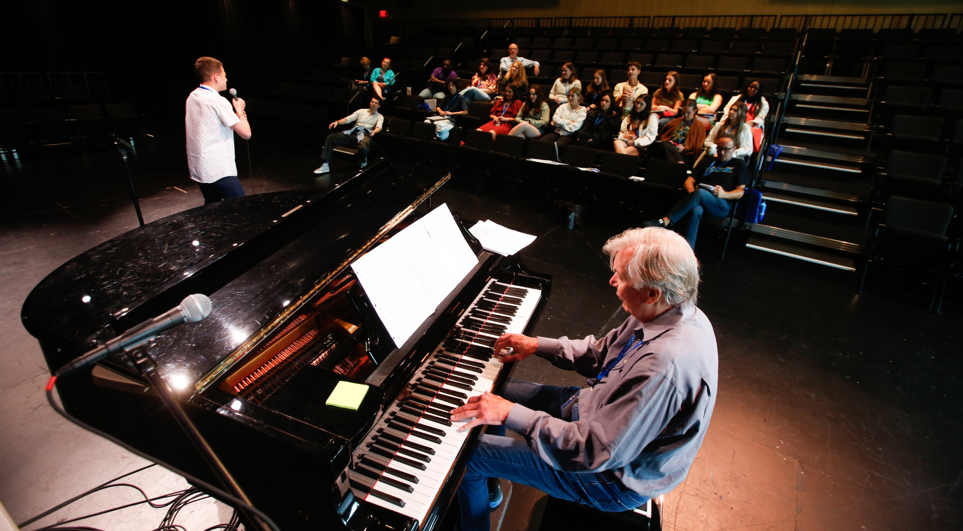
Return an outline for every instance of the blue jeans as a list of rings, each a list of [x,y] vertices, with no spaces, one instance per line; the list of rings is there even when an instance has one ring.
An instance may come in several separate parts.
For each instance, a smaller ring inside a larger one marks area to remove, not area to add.
[[[488,484],[488,477],[502,478],[539,489],[553,497],[588,505],[607,512],[621,512],[634,509],[647,502],[647,498],[625,488],[613,473],[566,472],[554,468],[539,457],[525,442],[506,437],[507,429],[503,426],[489,428],[469,461],[458,492],[463,531],[488,531],[490,527]],[[536,410],[544,411],[557,418],[567,418],[562,406],[579,391],[579,387],[552,387],[511,379],[501,394],[504,398]]]
[[[732,202],[717,197],[710,192],[702,188],[698,188],[678,202],[666,215],[673,225],[681,222],[680,232],[694,250],[699,224],[704,213],[712,217],[723,218],[728,216]]]
[[[246,196],[243,188],[237,176],[228,176],[220,179],[212,183],[198,183],[203,196],[205,200],[205,205],[223,200]]]
[[[493,96],[482,91],[476,87],[467,87],[460,92],[460,93],[466,101],[468,106],[475,101],[490,101]]]

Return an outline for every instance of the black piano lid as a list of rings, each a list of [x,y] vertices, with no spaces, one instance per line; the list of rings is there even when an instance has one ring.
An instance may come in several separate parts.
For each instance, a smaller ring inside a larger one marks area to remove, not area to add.
[[[182,212],[131,231],[81,254],[51,273],[29,295],[22,308],[22,321],[29,332],[41,341],[51,371],[96,345],[132,326],[176,306],[182,298],[197,291],[211,296],[214,310],[203,322],[185,324],[159,335],[148,351],[158,364],[158,369],[172,387],[184,389],[195,384],[245,341],[303,295],[365,245],[394,218],[447,180],[447,171],[396,165],[360,175],[366,182],[317,199],[302,191],[250,196]],[[110,358],[111,364],[135,376],[137,372],[122,357]],[[305,206],[296,212],[289,212],[300,204]],[[63,352],[62,360],[52,348]]]

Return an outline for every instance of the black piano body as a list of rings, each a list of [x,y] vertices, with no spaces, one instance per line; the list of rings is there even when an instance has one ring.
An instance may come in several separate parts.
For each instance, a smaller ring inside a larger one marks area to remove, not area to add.
[[[39,342],[51,372],[138,323],[165,312],[194,292],[211,297],[215,309],[207,319],[168,330],[145,348],[195,424],[252,501],[283,529],[430,529],[439,523],[452,499],[478,429],[470,437],[423,523],[352,497],[346,473],[354,451],[390,402],[407,388],[412,375],[430,352],[443,342],[466,307],[493,277],[542,290],[529,326],[534,323],[549,293],[551,278],[526,270],[516,257],[504,258],[487,252],[461,227],[479,260],[475,268],[405,344],[397,349],[376,316],[349,264],[419,216],[449,177],[447,170],[379,163],[327,193],[287,192],[251,196],[179,213],[138,228],[85,252],[54,271],[33,290],[22,308],[22,323]],[[124,354],[106,358],[91,372],[84,371],[57,381],[57,390],[68,414],[121,440],[154,459],[217,485],[216,478]],[[357,411],[326,406],[325,399],[342,379],[372,385]],[[507,378],[508,368],[500,373],[496,387]]]

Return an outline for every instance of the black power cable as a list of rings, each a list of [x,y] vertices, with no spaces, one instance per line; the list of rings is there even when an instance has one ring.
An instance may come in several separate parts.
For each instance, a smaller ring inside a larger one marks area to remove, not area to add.
[[[96,434],[147,460],[152,461],[175,473],[180,475],[193,484],[198,485],[210,492],[216,492],[220,497],[233,503],[234,508],[243,507],[251,512],[273,531],[281,531],[275,522],[262,511],[227,492],[214,486],[207,482],[180,470],[173,466],[146,454],[138,449],[115,437],[91,426],[69,415],[54,398],[53,391],[57,376],[52,376],[45,389],[47,399],[53,409],[60,415],[72,423],[86,430]]]

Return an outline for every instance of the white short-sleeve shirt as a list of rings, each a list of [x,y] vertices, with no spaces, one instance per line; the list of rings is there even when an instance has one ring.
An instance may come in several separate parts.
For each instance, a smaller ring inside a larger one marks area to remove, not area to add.
[[[201,183],[212,183],[224,177],[239,175],[235,164],[234,133],[232,127],[241,121],[235,114],[231,104],[214,90],[205,86],[200,86],[187,97],[185,118],[186,132],[186,144],[188,164],[191,179]]]

